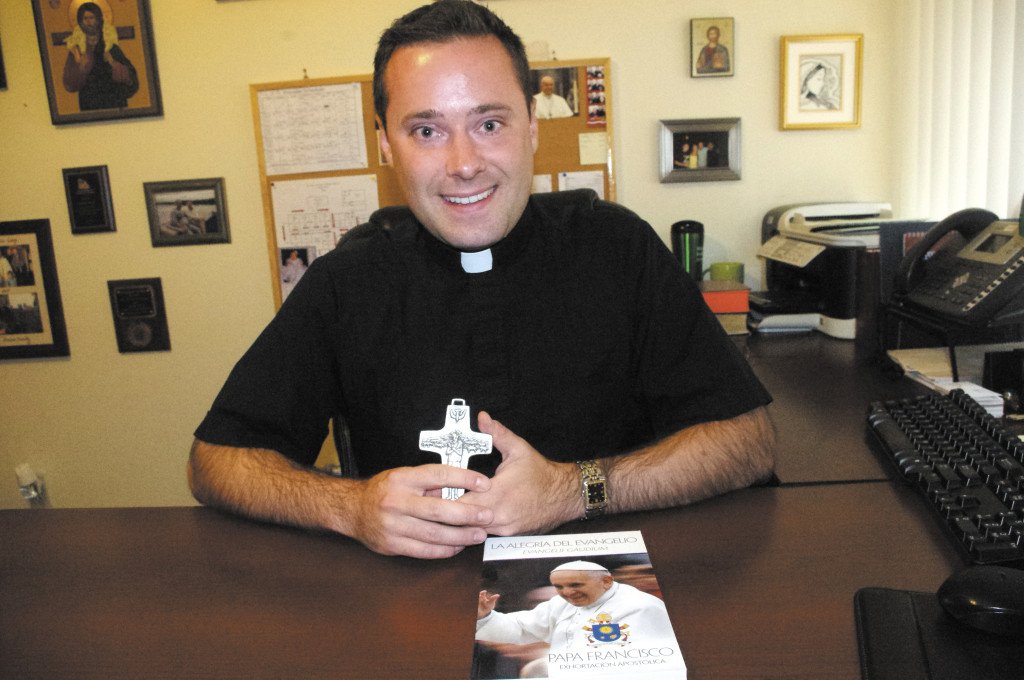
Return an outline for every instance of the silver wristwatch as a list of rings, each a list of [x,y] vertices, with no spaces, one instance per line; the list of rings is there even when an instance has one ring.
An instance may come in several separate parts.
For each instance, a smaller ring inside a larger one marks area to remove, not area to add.
[[[587,461],[577,461],[576,464],[580,472],[582,484],[582,494],[585,512],[585,519],[590,519],[600,516],[604,511],[608,503],[608,486],[605,474],[600,464],[594,460]]]

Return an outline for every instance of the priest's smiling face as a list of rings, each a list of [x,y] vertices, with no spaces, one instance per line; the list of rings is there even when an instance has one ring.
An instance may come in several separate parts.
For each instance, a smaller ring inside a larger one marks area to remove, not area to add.
[[[560,596],[571,604],[582,607],[591,604],[603,595],[611,586],[613,582],[612,576],[604,572],[588,571],[561,570],[551,572],[550,581]]]
[[[381,149],[394,167],[409,206],[428,231],[447,244],[464,251],[482,250],[498,242],[512,230],[525,209],[532,185],[533,155],[537,148],[537,121],[525,100],[510,57],[498,39],[491,36],[412,44],[397,49],[386,66],[384,81],[388,94],[387,129],[381,131]]]

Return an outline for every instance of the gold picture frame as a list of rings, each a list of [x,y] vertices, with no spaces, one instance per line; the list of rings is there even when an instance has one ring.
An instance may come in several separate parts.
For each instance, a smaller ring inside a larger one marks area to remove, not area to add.
[[[42,0],[31,0],[52,122],[56,125],[157,116],[161,116],[163,111],[148,0],[95,0],[91,1],[71,0],[67,3]],[[103,16],[94,34],[86,35],[90,15],[97,20]]]
[[[833,35],[782,36],[780,46],[780,130],[859,128],[861,123],[861,103],[863,34],[840,34]]]

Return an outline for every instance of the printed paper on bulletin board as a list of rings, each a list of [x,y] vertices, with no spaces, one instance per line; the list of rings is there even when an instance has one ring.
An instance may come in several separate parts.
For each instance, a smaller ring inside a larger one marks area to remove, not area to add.
[[[311,262],[333,249],[348,230],[368,220],[371,214],[379,207],[376,175],[351,175],[293,180],[279,180],[271,183],[271,188],[282,303]]]
[[[259,91],[258,103],[265,171],[267,176],[275,175],[361,169],[367,169],[367,154],[360,82]]]

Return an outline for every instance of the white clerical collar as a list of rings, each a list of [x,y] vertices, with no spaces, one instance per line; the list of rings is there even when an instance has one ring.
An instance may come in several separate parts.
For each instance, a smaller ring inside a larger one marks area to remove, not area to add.
[[[491,270],[493,262],[490,248],[484,250],[475,252],[461,252],[461,263],[465,272],[472,274],[487,272]]]

